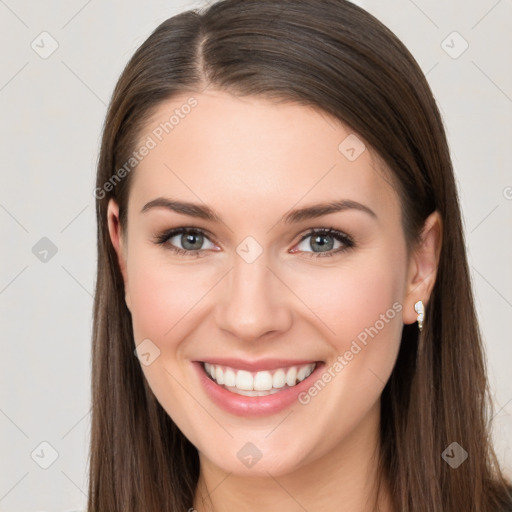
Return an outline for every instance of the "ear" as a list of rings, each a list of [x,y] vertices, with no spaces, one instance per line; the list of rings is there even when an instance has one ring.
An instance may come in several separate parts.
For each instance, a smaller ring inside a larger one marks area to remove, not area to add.
[[[442,220],[438,211],[435,211],[426,218],[421,234],[421,240],[419,244],[413,251],[410,256],[406,284],[406,290],[403,307],[403,322],[406,324],[411,324],[417,321],[417,314],[414,309],[414,304],[421,300],[426,308],[429,301],[436,280],[442,243]]]
[[[121,273],[123,277],[125,292],[125,301],[129,310],[130,310],[130,304],[128,287],[126,253],[127,255],[127,250],[125,238],[123,235],[119,218],[119,208],[114,199],[110,199],[108,204],[107,213],[108,228],[111,241],[116,253]]]

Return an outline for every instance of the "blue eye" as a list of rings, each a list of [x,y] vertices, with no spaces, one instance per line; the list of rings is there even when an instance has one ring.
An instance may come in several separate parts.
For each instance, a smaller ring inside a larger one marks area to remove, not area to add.
[[[321,257],[332,256],[335,254],[343,252],[353,247],[354,243],[350,237],[339,231],[332,228],[327,229],[323,228],[315,228],[303,237],[297,246],[300,251],[309,253],[307,257]],[[311,238],[309,242],[305,241]],[[312,251],[308,251],[309,247]]]
[[[178,228],[163,233],[157,237],[156,242],[157,244],[166,245],[171,250],[177,254],[182,255],[199,257],[202,250],[205,249],[211,249],[216,246],[207,238],[206,233],[201,230],[194,228]],[[206,247],[202,246],[206,240],[210,245]],[[177,244],[181,244],[182,248],[176,246]]]
[[[308,253],[308,257],[320,257],[333,256],[334,254],[341,253],[351,248],[355,245],[352,239],[347,235],[333,228],[315,228],[301,238],[300,242],[296,246],[298,250],[293,249],[291,253],[300,252]],[[156,237],[155,243],[164,246],[176,254],[186,256],[200,257],[205,254],[206,250],[210,249],[218,250],[208,237],[204,230],[197,228],[176,228],[164,232]],[[310,238],[309,244],[305,241]],[[204,245],[206,241],[206,248]]]

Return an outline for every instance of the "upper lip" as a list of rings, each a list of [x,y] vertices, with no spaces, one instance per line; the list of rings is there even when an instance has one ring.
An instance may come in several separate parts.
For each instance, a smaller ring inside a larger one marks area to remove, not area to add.
[[[235,369],[239,369],[253,372],[283,368],[294,366],[298,366],[320,362],[319,360],[306,359],[302,360],[282,359],[275,358],[269,359],[263,359],[251,361],[234,358],[216,358],[214,357],[201,360],[201,362],[223,366],[226,366]]]

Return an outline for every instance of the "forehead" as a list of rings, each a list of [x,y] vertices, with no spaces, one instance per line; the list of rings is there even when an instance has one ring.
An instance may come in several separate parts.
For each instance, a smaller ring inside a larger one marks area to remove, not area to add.
[[[303,204],[345,198],[366,203],[375,210],[388,210],[392,215],[398,208],[398,198],[391,184],[389,173],[382,169],[362,140],[344,124],[319,109],[295,103],[278,103],[258,97],[237,97],[222,91],[209,91],[205,93],[182,94],[160,104],[140,134],[138,148],[146,145],[149,149],[134,171],[130,201],[139,206],[155,197],[169,195],[222,207],[238,206],[244,211],[260,212],[263,204],[271,210],[278,207],[281,213],[299,202]]]

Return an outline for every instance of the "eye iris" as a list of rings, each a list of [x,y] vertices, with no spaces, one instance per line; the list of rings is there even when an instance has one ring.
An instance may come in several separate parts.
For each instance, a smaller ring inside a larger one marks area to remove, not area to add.
[[[321,252],[332,250],[334,244],[333,237],[328,235],[317,235],[312,238],[311,246],[314,250],[314,245],[312,244],[318,244]],[[325,243],[326,238],[332,239],[331,240],[330,244],[329,242]]]
[[[184,233],[181,238],[182,244],[185,249],[195,250],[200,249],[201,246],[203,241],[203,236],[200,234]],[[197,246],[193,246],[194,242],[195,240]],[[190,243],[192,246],[191,248],[189,245]]]

